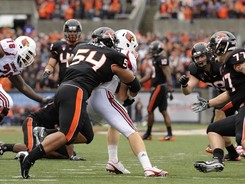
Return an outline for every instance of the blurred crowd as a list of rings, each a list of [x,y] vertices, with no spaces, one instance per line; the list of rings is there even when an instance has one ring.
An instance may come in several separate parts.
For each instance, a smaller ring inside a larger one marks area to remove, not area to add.
[[[67,20],[72,18],[79,19],[101,20],[102,19],[114,19],[118,15],[125,15],[131,12],[138,0],[35,0],[37,5],[37,9],[40,19],[63,19]]]
[[[182,20],[191,20],[201,18],[216,18],[220,19],[237,18],[235,19],[241,18],[245,18],[245,0],[181,0],[183,1],[175,0],[159,0],[159,6],[160,18],[172,18]]]

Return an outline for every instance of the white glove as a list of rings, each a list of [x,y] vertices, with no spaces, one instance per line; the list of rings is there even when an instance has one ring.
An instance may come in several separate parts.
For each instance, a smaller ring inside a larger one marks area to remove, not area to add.
[[[192,104],[192,110],[197,113],[198,112],[204,111],[205,110],[209,108],[210,108],[209,101],[205,99],[200,97],[201,96],[197,96],[198,102]]]

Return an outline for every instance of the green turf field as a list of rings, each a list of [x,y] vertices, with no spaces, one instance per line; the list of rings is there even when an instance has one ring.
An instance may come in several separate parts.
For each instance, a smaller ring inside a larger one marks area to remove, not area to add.
[[[19,170],[19,162],[13,159],[16,154],[10,153],[5,153],[0,159],[0,184],[20,183],[35,184],[81,184],[112,184],[116,183],[121,184],[153,184],[157,183],[172,184],[206,184],[208,183],[223,184],[245,183],[245,160],[238,162],[225,162],[225,168],[223,172],[217,173],[200,173],[193,168],[193,163],[198,160],[203,160],[210,159],[211,155],[204,152],[204,150],[207,145],[207,137],[204,135],[176,135],[176,140],[171,142],[160,142],[157,140],[158,136],[154,131],[159,128],[157,126],[154,128],[153,141],[145,141],[150,159],[153,165],[165,170],[169,172],[169,176],[165,178],[145,178],[140,164],[137,159],[133,154],[125,138],[121,137],[119,149],[119,157],[127,169],[131,171],[131,175],[116,175],[105,172],[105,165],[107,161],[106,135],[97,132],[99,130],[106,130],[106,128],[97,128],[94,140],[90,145],[75,145],[76,154],[86,157],[87,161],[52,160],[38,160],[30,171],[31,178],[27,180],[22,179]],[[0,127],[0,141],[11,143],[16,142],[22,142],[22,134],[20,128],[7,128]],[[181,129],[186,130],[191,129],[204,130],[206,125],[174,125],[174,132]]]

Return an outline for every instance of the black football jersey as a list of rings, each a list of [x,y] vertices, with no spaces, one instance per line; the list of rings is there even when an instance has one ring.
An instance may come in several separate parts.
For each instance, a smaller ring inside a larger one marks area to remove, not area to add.
[[[71,55],[72,51],[75,47],[78,44],[82,42],[75,43],[77,44],[69,45],[66,41],[55,41],[52,45],[51,43],[50,50],[51,54],[51,58],[53,58],[57,60],[59,65],[59,83],[63,80],[65,71],[68,65],[68,62],[67,64],[68,59]]]
[[[211,61],[211,67],[209,72],[206,71],[196,66],[196,65],[193,61],[189,66],[189,68],[190,74],[199,80],[207,84],[207,86],[212,87],[213,87],[220,93],[224,92],[225,90],[225,86],[224,82],[222,78],[221,69],[221,64],[217,62],[213,61],[212,63]]]
[[[225,81],[225,85],[226,89],[229,93],[232,102],[234,107],[237,109],[239,108],[241,104],[245,102],[245,76],[243,73],[237,72],[233,69],[234,65],[240,63],[245,62],[245,50],[244,48],[240,48],[235,50],[230,53],[222,67],[223,80]]]
[[[79,44],[74,50],[74,57],[72,62],[66,70],[64,80],[61,82],[65,82],[71,80],[79,85],[79,86],[84,87],[90,92],[96,87],[100,84],[111,80],[114,74],[111,69],[111,65],[116,64],[126,69],[127,67],[127,57],[123,54],[113,49],[107,47],[103,45],[88,43],[83,44]]]
[[[154,68],[152,76],[152,84],[150,84],[154,87],[156,87],[158,85],[166,83],[166,77],[162,70],[162,66],[168,66],[169,64],[169,60],[165,57],[161,55],[162,56],[154,57],[152,59],[152,63]]]

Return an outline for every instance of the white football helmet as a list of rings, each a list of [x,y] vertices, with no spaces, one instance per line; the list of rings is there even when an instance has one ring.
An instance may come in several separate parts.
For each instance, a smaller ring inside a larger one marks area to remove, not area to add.
[[[133,53],[134,53],[136,48],[137,48],[138,44],[136,37],[133,32],[129,31],[131,30],[123,29],[119,29],[121,30],[116,31],[117,44],[116,46],[121,49],[127,50]]]
[[[18,58],[19,61],[26,67],[32,64],[36,55],[36,44],[33,39],[27,36],[18,36],[20,37],[16,38],[15,42],[17,46]]]

